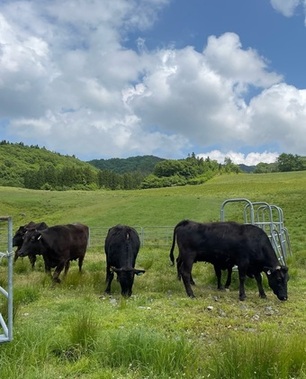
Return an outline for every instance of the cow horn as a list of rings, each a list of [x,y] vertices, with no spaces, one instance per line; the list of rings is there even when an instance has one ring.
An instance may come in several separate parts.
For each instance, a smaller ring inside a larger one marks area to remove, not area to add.
[[[135,275],[139,276],[145,273],[145,270],[135,269],[134,270]]]

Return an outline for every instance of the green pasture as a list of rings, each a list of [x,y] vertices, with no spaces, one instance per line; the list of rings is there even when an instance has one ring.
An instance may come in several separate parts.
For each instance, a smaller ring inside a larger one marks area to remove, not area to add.
[[[144,228],[167,227],[172,228],[181,220],[187,218],[198,221],[219,221],[222,201],[235,198],[246,198],[253,202],[261,201],[279,206],[283,210],[285,227],[289,230],[292,254],[287,260],[290,277],[288,284],[288,301],[280,302],[269,288],[264,277],[267,299],[259,299],[254,280],[249,279],[246,285],[247,299],[243,302],[238,301],[238,279],[234,272],[231,291],[217,291],[213,267],[204,263],[194,264],[193,275],[196,282],[194,299],[187,298],[182,283],[176,279],[176,269],[169,265],[169,246],[161,244],[141,246],[136,266],[147,270],[141,277],[136,277],[132,297],[126,300],[121,297],[118,283],[113,281],[112,296],[105,296],[105,263],[103,243],[90,246],[84,261],[84,272],[80,275],[75,261],[61,284],[52,287],[50,278],[45,275],[41,256],[33,272],[27,259],[19,259],[14,266],[14,338],[12,342],[0,344],[0,378],[11,379],[99,378],[103,379],[188,378],[244,378],[306,378],[306,195],[306,172],[224,175],[213,179],[203,185],[128,191],[36,191],[4,187],[0,187],[0,216],[12,216],[14,229],[30,221],[44,221],[50,225],[81,222],[96,230],[122,223]],[[234,204],[226,208],[226,218],[243,222],[243,208]],[[0,263],[0,286],[7,287],[7,263],[4,257]],[[0,313],[6,318],[6,301],[0,295]],[[5,225],[0,223],[1,242],[6,236]]]

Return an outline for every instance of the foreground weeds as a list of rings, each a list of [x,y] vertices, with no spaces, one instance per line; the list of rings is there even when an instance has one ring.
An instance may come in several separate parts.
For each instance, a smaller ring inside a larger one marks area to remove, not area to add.
[[[246,336],[242,338],[235,337],[221,343],[217,348],[212,350],[212,362],[209,370],[213,378],[271,378],[275,379],[282,378],[302,378],[306,377],[306,361],[303,355],[306,351],[306,337],[298,335],[284,336],[268,333],[268,334],[257,336]]]
[[[279,302],[263,280],[269,299],[259,299],[254,282],[250,279],[246,285],[248,299],[244,302],[238,301],[238,281],[234,272],[232,291],[217,291],[213,269],[210,265],[198,264],[194,266],[195,291],[197,298],[192,300],[185,296],[183,284],[177,280],[175,269],[160,259],[162,252],[158,249],[143,249],[143,262],[148,262],[151,256],[153,261],[145,275],[135,279],[134,294],[127,300],[120,296],[119,284],[114,280],[113,296],[104,295],[104,263],[99,254],[92,253],[88,258],[88,268],[80,275],[75,264],[61,284],[54,287],[43,271],[37,270],[31,274],[26,273],[16,275],[15,286],[15,300],[17,308],[14,321],[14,341],[1,345],[0,378],[46,379],[65,378],[131,378],[135,379],[152,378],[188,378],[192,379],[209,378],[266,378],[285,379],[306,377],[306,338],[303,333],[306,327],[306,294],[298,289],[301,284],[295,277],[300,278],[303,268],[297,269],[289,288],[289,301]],[[155,277],[159,273],[160,283]]]

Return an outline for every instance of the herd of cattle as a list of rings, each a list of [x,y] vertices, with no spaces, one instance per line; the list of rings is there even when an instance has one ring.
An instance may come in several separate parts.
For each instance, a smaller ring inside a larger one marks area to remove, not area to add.
[[[225,286],[227,289],[231,282],[232,267],[237,266],[239,278],[239,300],[245,300],[245,281],[247,276],[256,279],[260,298],[266,298],[262,283],[262,271],[267,275],[269,285],[279,300],[287,300],[288,268],[280,264],[275,252],[267,235],[263,230],[254,225],[229,222],[200,223],[188,220],[183,220],[174,227],[172,246],[170,252],[170,261],[174,264],[174,254],[175,243],[177,243],[179,253],[176,262],[178,278],[183,280],[186,292],[189,297],[195,297],[191,287],[194,283],[192,276],[192,267],[195,262],[202,261],[211,263],[214,267],[218,283],[218,289],[223,288],[221,284],[221,270],[227,270],[228,274]],[[55,282],[60,282],[59,276],[63,270],[67,274],[71,260],[78,260],[78,265],[80,272],[88,244],[89,230],[88,226],[79,223],[75,224],[59,225],[48,227],[44,222],[40,223],[31,222],[19,228],[13,238],[13,246],[16,246],[15,258],[28,256],[33,269],[36,261],[36,255],[42,255],[45,267],[45,271],[51,274],[51,269],[55,268],[51,279]],[[127,297],[131,296],[135,275],[144,274],[144,270],[135,269],[136,260],[140,247],[140,240],[137,232],[134,228],[124,225],[117,225],[109,229],[105,242],[106,266],[106,293],[111,294],[111,285],[115,272],[121,287],[121,294]]]

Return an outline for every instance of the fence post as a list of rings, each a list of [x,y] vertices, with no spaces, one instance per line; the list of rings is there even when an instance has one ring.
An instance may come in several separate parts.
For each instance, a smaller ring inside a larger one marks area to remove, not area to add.
[[[13,255],[12,236],[13,234],[12,221],[11,217],[0,217],[0,221],[6,221],[8,224],[8,250],[6,254],[2,253],[2,257],[8,258],[8,271],[7,269],[8,280],[7,291],[0,286],[0,293],[4,295],[7,299],[7,325],[5,322],[1,314],[0,315],[0,323],[5,334],[0,334],[0,342],[7,342],[13,340]]]

